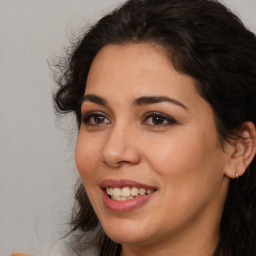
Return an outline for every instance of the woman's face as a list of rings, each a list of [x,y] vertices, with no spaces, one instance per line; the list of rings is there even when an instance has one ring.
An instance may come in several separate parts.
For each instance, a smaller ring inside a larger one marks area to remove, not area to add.
[[[148,246],[173,241],[178,238],[188,238],[190,243],[201,237],[209,239],[209,231],[217,233],[220,218],[228,185],[228,180],[224,173],[228,158],[220,144],[214,121],[213,111],[209,104],[196,92],[194,80],[190,77],[177,72],[166,58],[164,52],[160,46],[144,44],[111,45],[104,47],[96,56],[91,66],[81,109],[82,115],[82,122],[77,140],[76,153],[76,164],[92,205],[105,231],[114,241],[129,246],[135,245]]]

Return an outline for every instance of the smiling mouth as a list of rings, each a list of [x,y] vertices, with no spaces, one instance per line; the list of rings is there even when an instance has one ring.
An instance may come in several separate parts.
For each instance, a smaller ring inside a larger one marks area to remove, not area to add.
[[[122,201],[129,200],[143,196],[151,194],[157,190],[153,189],[148,189],[136,187],[125,187],[121,188],[115,187],[107,187],[105,188],[107,195],[108,193],[109,198],[113,199],[111,200]]]
[[[140,207],[148,202],[154,195],[158,188],[145,184],[140,183],[132,180],[125,180],[105,179],[100,183],[100,187],[103,193],[103,200],[106,207],[110,210],[116,212],[129,212],[134,210]]]

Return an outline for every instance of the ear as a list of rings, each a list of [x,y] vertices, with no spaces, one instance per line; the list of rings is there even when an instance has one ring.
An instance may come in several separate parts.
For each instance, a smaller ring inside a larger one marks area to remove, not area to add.
[[[245,122],[243,125],[238,137],[231,143],[233,144],[229,144],[228,151],[228,158],[227,165],[225,169],[225,174],[230,178],[236,178],[236,175],[241,176],[243,175],[255,156],[256,152],[256,132],[254,124],[251,122]]]

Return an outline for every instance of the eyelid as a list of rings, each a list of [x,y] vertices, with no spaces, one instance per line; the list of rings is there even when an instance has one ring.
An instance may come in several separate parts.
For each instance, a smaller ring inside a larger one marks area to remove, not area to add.
[[[165,126],[169,125],[178,124],[178,121],[172,117],[171,117],[168,115],[161,112],[152,111],[150,112],[149,112],[144,115],[144,119],[143,122],[151,117],[159,116],[166,120],[167,122],[168,120],[168,124],[158,125],[161,126]],[[150,125],[153,126],[158,126],[156,125]]]
[[[103,112],[99,111],[90,111],[86,113],[82,113],[81,116],[81,123],[83,123],[89,126],[92,125],[90,126],[102,125],[100,124],[89,124],[88,120],[92,117],[95,116],[100,115],[98,116],[103,116],[105,118],[109,121],[108,123],[110,123],[110,117],[109,119],[108,115]]]

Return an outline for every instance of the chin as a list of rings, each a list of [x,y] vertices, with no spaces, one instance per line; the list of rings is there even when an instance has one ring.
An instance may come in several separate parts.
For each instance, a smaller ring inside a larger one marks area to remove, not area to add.
[[[132,223],[129,221],[123,219],[119,221],[119,223],[115,222],[115,223],[108,222],[107,225],[103,226],[103,229],[110,239],[117,243],[122,244],[143,244],[147,242],[152,236],[153,231],[148,230],[149,224],[143,225],[141,222],[140,224]]]
[[[149,240],[149,237],[145,237],[145,233],[143,234],[137,234],[132,232],[128,232],[122,233],[119,231],[115,232],[111,231],[110,232],[106,232],[109,238],[115,242],[119,244],[124,244],[135,245],[147,243],[145,242]]]

